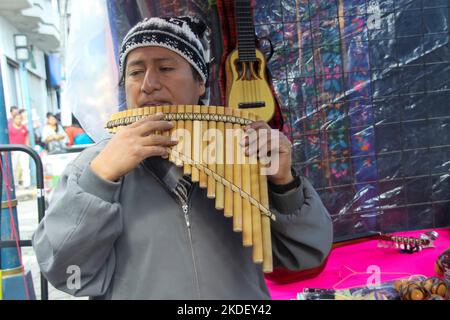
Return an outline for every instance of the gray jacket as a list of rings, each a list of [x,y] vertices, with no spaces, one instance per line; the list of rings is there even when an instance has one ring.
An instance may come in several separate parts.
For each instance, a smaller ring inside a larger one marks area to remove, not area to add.
[[[205,190],[194,184],[188,199],[188,213],[184,214],[182,204],[169,190],[167,182],[142,164],[127,174],[118,182],[105,181],[92,172],[89,165],[92,160],[109,141],[105,140],[85,150],[66,168],[52,197],[46,215],[33,236],[33,245],[41,270],[50,283],[58,289],[76,296],[89,296],[102,299],[270,299],[261,266],[252,262],[251,248],[243,248],[241,233],[232,232],[232,219],[224,217],[223,212],[216,210],[214,200],[207,198]],[[274,266],[283,266],[292,270],[311,268],[320,265],[328,255],[332,242],[332,224],[328,213],[314,189],[304,177],[300,187],[285,194],[277,194],[269,190],[271,211],[276,214],[276,222],[271,222]],[[74,281],[75,269],[80,271],[80,282]]]

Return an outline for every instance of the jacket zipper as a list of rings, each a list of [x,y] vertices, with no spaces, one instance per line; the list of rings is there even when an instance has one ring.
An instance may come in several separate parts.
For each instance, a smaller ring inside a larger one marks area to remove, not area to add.
[[[190,199],[196,185],[193,182],[188,192],[187,201],[188,202],[184,201],[182,197],[176,192],[177,197],[174,197],[174,193],[169,192],[174,199],[178,198],[182,204],[182,208],[185,220],[187,226],[188,236],[193,264],[194,272],[194,277],[197,295],[200,300],[200,293],[198,275],[195,259],[193,248],[191,231],[190,227],[189,212],[189,207]],[[160,179],[158,175],[157,175],[145,165],[143,165],[144,169],[152,174],[160,184],[167,189],[167,185]]]
[[[193,247],[191,229],[189,217],[189,204],[191,195],[195,186],[193,183],[189,192],[188,198],[188,202],[184,201],[181,197],[180,199],[182,203],[182,208],[184,215],[186,223],[187,228],[190,247],[193,264],[194,272],[195,284],[198,297],[200,300],[200,293],[198,275],[196,264]]]

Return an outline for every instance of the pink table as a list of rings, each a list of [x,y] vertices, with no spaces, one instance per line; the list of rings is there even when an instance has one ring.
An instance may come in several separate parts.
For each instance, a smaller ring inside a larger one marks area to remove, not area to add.
[[[273,300],[295,299],[298,292],[302,292],[304,288],[331,288],[340,289],[361,286],[378,281],[387,281],[402,278],[406,278],[412,275],[436,276],[434,267],[437,257],[450,246],[450,228],[442,228],[440,229],[432,229],[439,233],[439,237],[434,242],[436,248],[429,248],[413,254],[401,253],[399,249],[389,248],[378,248],[376,239],[334,248],[331,252],[324,268],[321,273],[310,278],[286,284],[280,283],[266,279]],[[395,235],[418,237],[422,233],[432,230],[420,230],[408,232],[400,232]]]

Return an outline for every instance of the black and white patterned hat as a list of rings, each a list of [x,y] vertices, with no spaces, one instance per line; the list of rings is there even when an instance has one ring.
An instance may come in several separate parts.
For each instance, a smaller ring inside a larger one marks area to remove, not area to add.
[[[124,76],[126,60],[128,53],[139,47],[154,46],[166,48],[180,55],[188,61],[197,71],[205,83],[207,82],[208,74],[207,58],[201,40],[202,36],[206,29],[206,25],[198,18],[186,16],[174,17],[162,18],[158,17],[146,18],[134,26],[127,34],[122,42],[120,54],[120,74]]]

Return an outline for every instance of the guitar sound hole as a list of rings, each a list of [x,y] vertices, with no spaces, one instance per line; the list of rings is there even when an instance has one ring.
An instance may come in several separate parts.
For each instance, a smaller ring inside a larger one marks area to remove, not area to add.
[[[260,64],[258,60],[252,61],[246,61],[236,60],[235,65],[236,70],[238,74],[238,79],[251,81],[252,80],[257,80],[259,77],[259,72]]]

